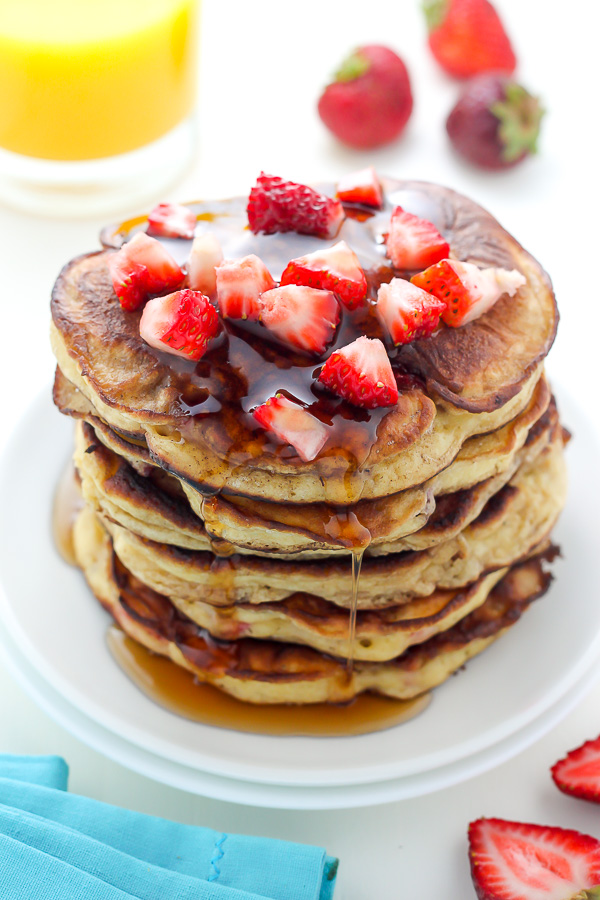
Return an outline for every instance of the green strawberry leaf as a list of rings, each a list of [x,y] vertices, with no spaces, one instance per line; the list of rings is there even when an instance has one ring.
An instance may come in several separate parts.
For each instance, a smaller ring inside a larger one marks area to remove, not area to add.
[[[335,81],[341,82],[345,82],[354,80],[365,74],[369,69],[371,64],[368,58],[358,50],[345,59],[335,74]]]
[[[499,120],[498,137],[503,148],[502,155],[505,162],[511,162],[520,157],[524,152],[531,153],[537,152],[537,141],[539,134],[541,121],[545,111],[542,107],[539,98],[533,96],[521,86],[514,82],[506,84],[505,91],[505,99],[492,104],[490,110]]]
[[[430,32],[434,30],[442,25],[446,17],[449,0],[425,0],[422,6],[426,21],[427,27]]]

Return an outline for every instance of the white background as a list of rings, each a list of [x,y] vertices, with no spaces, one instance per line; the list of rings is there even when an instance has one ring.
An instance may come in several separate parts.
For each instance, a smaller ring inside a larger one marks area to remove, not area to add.
[[[188,199],[246,193],[261,169],[298,181],[335,180],[339,175],[372,162],[382,174],[442,182],[468,194],[490,210],[549,270],[555,286],[563,320],[548,368],[578,398],[597,428],[600,306],[598,149],[599,17],[596,0],[561,2],[534,0],[496,0],[520,60],[518,75],[529,89],[540,94],[547,109],[538,157],[507,173],[479,173],[460,161],[451,153],[443,125],[458,89],[437,67],[426,46],[423,19],[414,0],[372,0],[366,3],[305,0],[302,4],[270,0],[204,0],[199,111],[200,142],[195,166],[167,199]],[[467,783],[424,798],[351,812],[285,812],[254,809],[191,796],[136,776],[85,747],[46,717],[0,668],[0,751],[63,754],[72,766],[72,790],[158,815],[227,830],[319,843],[341,858],[338,896],[347,899],[440,896],[456,900],[474,896],[468,873],[465,837],[468,821],[482,814],[575,827],[600,837],[598,808],[561,796],[548,779],[548,767],[569,748],[600,733],[600,685],[552,733],[510,762]],[[100,221],[52,221],[23,215],[0,206],[0,271],[2,282],[1,445],[30,399],[52,378],[53,363],[47,340],[49,292],[60,267],[72,256],[96,248]],[[412,76],[416,107],[404,137],[396,144],[367,155],[340,148],[320,124],[315,108],[320,89],[349,49],[366,42],[387,43],[403,56]],[[36,550],[23,534],[24,564],[35,565]],[[590,479],[590,505],[600,501],[596,471]],[[37,436],[43,466],[43,435]]]

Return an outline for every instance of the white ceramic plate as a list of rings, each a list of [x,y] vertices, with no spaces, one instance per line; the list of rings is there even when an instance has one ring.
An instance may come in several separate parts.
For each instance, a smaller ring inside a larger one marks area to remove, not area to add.
[[[449,765],[428,772],[387,781],[341,786],[285,786],[232,779],[191,768],[157,756],[105,729],[73,706],[49,685],[21,653],[0,623],[0,656],[16,679],[41,707],[69,732],[109,758],[138,773],[178,789],[229,802],[278,809],[315,810],[355,808],[403,800],[437,791],[481,774],[511,758],[540,738],[573,709],[598,679],[597,670],[591,669],[553,706],[524,728],[486,750]]]
[[[565,558],[556,565],[556,581],[547,596],[532,607],[512,632],[468,665],[467,670],[438,689],[429,708],[416,719],[383,733],[350,738],[293,738],[242,734],[194,723],[170,714],[142,695],[114,663],[103,640],[109,618],[91,597],[80,573],[64,564],[53,547],[49,526],[54,486],[70,453],[71,424],[54,411],[47,392],[34,403],[13,436],[0,465],[0,567],[3,621],[21,654],[66,702],[106,731],[161,760],[199,772],[242,781],[291,787],[366,785],[430,773],[489,750],[524,729],[558,704],[584,678],[600,655],[600,606],[597,602],[597,555],[598,510],[588,497],[598,455],[591,428],[569,403],[565,422],[578,436],[569,449],[571,484],[569,502],[556,534]]]

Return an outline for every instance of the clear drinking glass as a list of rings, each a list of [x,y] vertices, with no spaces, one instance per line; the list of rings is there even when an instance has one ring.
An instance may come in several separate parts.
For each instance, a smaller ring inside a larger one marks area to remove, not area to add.
[[[0,201],[26,210],[53,215],[93,215],[131,207],[160,195],[190,163],[195,145],[194,108],[196,89],[198,0],[0,0]]]

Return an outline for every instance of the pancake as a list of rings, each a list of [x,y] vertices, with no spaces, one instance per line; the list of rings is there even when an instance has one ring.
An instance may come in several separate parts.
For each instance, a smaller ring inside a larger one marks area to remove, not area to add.
[[[457,536],[425,551],[363,557],[356,604],[359,610],[378,609],[408,603],[416,597],[425,597],[440,589],[452,590],[466,586],[488,572],[508,566],[525,557],[547,540],[564,503],[566,481],[561,439],[559,435],[535,462],[521,468],[509,484],[492,497],[479,516]],[[227,608],[228,624],[239,619],[229,608],[234,605],[276,604],[298,594],[309,594],[346,609],[350,607],[352,596],[352,572],[346,560],[327,558],[311,561],[265,559],[248,555],[236,555],[226,558],[146,540],[103,516],[102,522],[111,536],[115,553],[124,566],[145,584],[166,596],[193,620],[210,628],[206,618],[196,617],[194,610],[196,604]]]
[[[84,496],[97,509],[131,530],[147,538],[194,549],[213,549],[221,553],[224,540],[228,551],[303,558],[348,552],[353,535],[344,533],[344,515],[342,511],[323,505],[271,504],[223,494],[201,502],[197,492],[147,465],[147,451],[130,444],[88,416],[94,427],[87,424],[77,426],[75,462],[81,476]],[[556,408],[546,411],[551,396],[543,378],[537,386],[529,406],[519,417],[499,431],[467,441],[454,462],[440,474],[420,487],[376,501],[360,501],[351,511],[357,522],[370,533],[369,553],[399,552],[403,538],[416,532],[421,533],[432,515],[441,496],[470,488],[474,479],[483,478],[471,492],[471,517],[476,516],[489,497],[506,483],[519,466],[536,455],[546,442],[557,420]],[[464,524],[469,513],[469,504],[463,495],[460,500]],[[438,516],[435,533],[438,540],[444,539]],[[340,521],[338,535],[333,532],[332,523]],[[190,517],[190,507],[198,516],[199,522]],[[447,502],[444,520],[450,525]],[[190,506],[181,501],[184,494]]]
[[[366,269],[371,300],[380,284],[396,274],[383,255],[382,235],[388,226],[391,207],[400,201],[410,211],[424,208],[449,241],[454,257],[482,264],[518,268],[528,281],[513,298],[502,298],[490,311],[461,329],[441,328],[437,334],[401,349],[392,360],[398,371],[412,373],[409,389],[402,390],[395,408],[363,411],[312,391],[316,361],[270,343],[262,333],[241,332],[238,325],[227,320],[221,337],[197,365],[154,350],[143,342],[138,334],[139,313],[124,313],[115,297],[106,264],[113,248],[73,260],[62,272],[54,289],[52,343],[61,371],[91,403],[100,419],[124,436],[145,442],[154,461],[204,492],[224,491],[275,502],[352,504],[358,500],[383,497],[419,485],[448,466],[468,438],[502,427],[526,408],[556,331],[557,313],[550,285],[542,270],[487,212],[454,192],[428,184],[388,181],[384,181],[386,209],[359,221],[350,211],[338,237],[347,240]],[[254,236],[247,231],[243,200],[193,206],[205,226],[222,241],[226,257],[256,252],[276,275],[290,258],[324,245],[321,240],[294,235]],[[326,426],[330,437],[316,460],[307,463],[256,426],[250,411],[279,389],[303,401]],[[344,312],[332,349],[347,343],[361,332],[373,337],[382,335],[371,305],[356,313]],[[116,228],[105,242],[117,244],[124,234]],[[183,257],[190,248],[185,241],[172,242]]]
[[[408,699],[435,687],[514,624],[528,604],[547,589],[551,577],[544,573],[540,557],[513,567],[491,592],[488,600],[447,631],[411,648],[400,656],[387,662],[355,662],[351,672],[343,661],[304,646],[247,638],[231,641],[217,641],[177,610],[167,599],[139,582],[115,559],[108,535],[88,509],[76,522],[74,540],[78,561],[96,597],[128,635],[152,651],[169,657],[176,663],[193,672],[200,681],[209,683],[242,700],[255,703],[293,703],[344,702],[365,691],[373,691],[401,699]]]
[[[262,323],[219,316],[219,331],[197,363],[153,348],[139,336],[140,311],[123,311],[113,289],[108,264],[120,246],[147,225],[143,217],[102,231],[102,250],[80,256],[64,266],[53,290],[51,340],[57,363],[53,401],[76,421],[74,461],[84,502],[72,531],[75,557],[97,599],[132,639],[192,672],[199,679],[249,703],[344,702],[369,691],[407,700],[437,685],[506,631],[551,581],[544,568],[556,553],[550,535],[565,499],[564,435],[544,372],[544,361],[554,339],[558,316],[550,282],[541,267],[487,212],[457,193],[434,185],[383,179],[384,207],[378,212],[346,204],[346,217],[335,240],[345,240],[357,255],[367,279],[367,301],[352,311],[340,303],[340,321],[321,357],[283,345]],[[392,348],[374,309],[380,285],[413,273],[395,269],[384,253],[391,212],[396,205],[432,221],[450,244],[450,257],[480,265],[519,270],[526,280],[512,298],[504,294],[491,309],[460,329],[440,324],[431,336]],[[212,233],[229,260],[256,253],[277,280],[288,261],[335,243],[293,233],[254,236],[248,228],[244,197],[227,201],[190,204],[197,217],[196,234]],[[324,388],[316,378],[325,359],[362,335],[383,340],[400,393],[394,406],[374,409],[358,408]],[[254,419],[253,410],[280,391],[307,408],[328,435],[316,458],[309,462]],[[181,265],[192,248],[188,240],[159,238]]]
[[[501,569],[488,574],[462,590],[449,591],[439,590],[428,596],[412,600],[400,606],[387,607],[380,610],[361,610],[357,615],[355,644],[349,640],[349,617],[347,611],[316,596],[296,592],[278,603],[257,605],[243,604],[221,608],[197,600],[192,604],[178,603],[177,607],[215,639],[233,641],[243,637],[263,638],[292,643],[305,644],[324,653],[338,657],[380,661],[392,659],[404,652],[407,648],[447,629],[484,602],[493,587],[508,570]],[[79,531],[93,533],[93,528],[84,524]],[[80,517],[94,516],[87,507]]]

